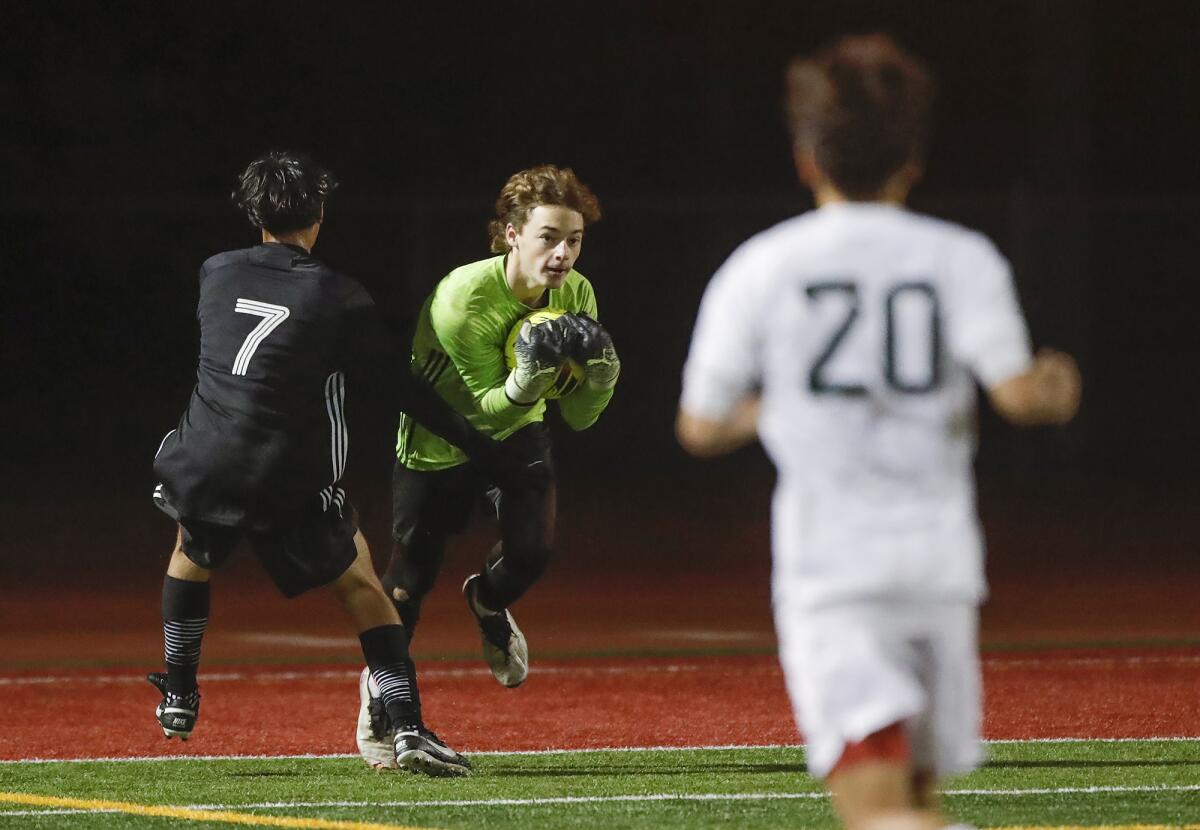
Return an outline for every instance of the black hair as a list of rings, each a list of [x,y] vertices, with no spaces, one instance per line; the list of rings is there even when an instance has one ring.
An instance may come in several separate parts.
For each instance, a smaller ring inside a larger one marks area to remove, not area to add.
[[[251,224],[275,234],[289,233],[306,228],[322,218],[325,200],[338,183],[331,172],[317,165],[304,155],[274,149],[251,162],[239,178],[238,184],[231,197],[236,206],[244,211]]]
[[[922,63],[903,50],[886,34],[846,37],[813,56],[793,62],[788,72],[789,94],[787,104],[794,140],[803,148],[812,152],[819,169],[845,194],[852,198],[870,198],[877,195],[889,178],[908,162],[920,163],[924,155],[934,88],[933,79]]]

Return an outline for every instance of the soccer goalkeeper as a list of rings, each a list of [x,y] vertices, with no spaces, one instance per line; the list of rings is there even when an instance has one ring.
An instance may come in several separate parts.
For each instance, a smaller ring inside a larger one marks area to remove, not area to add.
[[[527,642],[508,609],[540,578],[552,554],[556,493],[550,436],[543,422],[547,397],[555,394],[555,380],[568,358],[583,368],[583,380],[557,401],[562,418],[576,431],[590,427],[609,404],[621,367],[609,333],[599,324],[596,299],[590,282],[573,269],[582,248],[585,226],[600,219],[599,201],[571,170],[545,165],[520,171],[509,178],[496,201],[496,218],[489,224],[493,257],[456,268],[440,282],[422,307],[413,341],[411,369],[481,432],[505,443],[529,467],[545,471],[540,483],[499,486],[459,450],[406,415],[401,418],[393,480],[393,551],[381,580],[411,638],[419,619],[422,601],[437,579],[448,538],[465,529],[475,502],[482,494],[492,503],[501,535],[480,572],[469,577],[462,588],[466,601],[480,628],[483,654],[495,678],[508,688],[520,685],[528,674]],[[356,740],[365,759],[376,767],[390,766],[388,727],[370,677],[365,671],[360,682],[361,707]],[[568,312],[552,321],[523,326],[514,348],[516,365],[509,369],[504,354],[508,334],[521,319],[542,308]]]

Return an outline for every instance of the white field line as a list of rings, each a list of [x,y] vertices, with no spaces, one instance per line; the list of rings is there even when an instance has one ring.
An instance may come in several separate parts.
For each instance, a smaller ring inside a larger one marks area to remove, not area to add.
[[[1200,655],[1158,655],[1154,656],[1047,658],[1021,658],[985,657],[983,663],[986,667],[999,670],[1040,668],[1105,667],[1152,665],[1200,666]],[[604,675],[665,674],[714,670],[725,671],[718,664],[706,662],[639,665],[629,663],[607,666],[573,665],[532,667],[531,674],[587,676]],[[360,669],[312,670],[294,669],[285,671],[234,671],[201,673],[200,680],[207,682],[270,682],[304,680],[336,680],[357,679]],[[0,676],[0,687],[50,684],[85,681],[90,684],[139,684],[145,682],[143,673],[89,676],[85,674],[53,675]],[[430,666],[421,669],[420,677],[451,679],[490,675],[489,671],[480,667],[444,668]],[[766,666],[754,667],[743,666],[738,671],[782,674],[778,664],[772,662]]]
[[[359,758],[358,753],[309,753],[272,755],[260,754],[132,756],[0,759],[0,765],[26,764],[156,762],[271,760],[321,760]],[[537,756],[604,753],[719,751],[803,749],[805,744],[798,742],[790,744],[748,744],[579,748],[561,748],[534,750],[463,750],[472,756]],[[985,745],[1073,743],[1143,743],[1166,742],[1200,742],[1200,736],[1157,736],[1153,737],[1096,738],[1076,737],[984,740]]]
[[[819,800],[829,797],[822,791],[773,793],[661,793],[603,796],[574,796],[516,799],[511,798],[409,801],[352,801],[344,800],[178,805],[177,809],[202,811],[347,808],[449,808],[511,806],[541,806],[619,803],[672,802],[722,802],[790,800]],[[1145,785],[1141,786],[1107,786],[1001,789],[948,789],[941,792],[947,797],[1016,797],[1048,795],[1131,793],[1167,793],[1200,791],[1200,785]],[[110,810],[74,810],[53,809],[0,811],[2,817],[45,815],[68,815],[84,813],[115,812]]]
[[[286,632],[244,632],[233,634],[234,639],[244,642],[300,648],[341,648],[356,649],[359,645],[358,640],[352,637],[311,635]],[[669,629],[645,631],[646,636],[656,639],[678,639],[705,642],[774,641],[774,630]]]
[[[1020,668],[1025,669],[1075,667],[1108,667],[1150,665],[1178,665],[1183,666],[1200,665],[1200,655],[1132,655],[1128,656],[1052,658],[1054,657],[1008,658],[1000,656],[986,656],[982,662],[987,668],[996,669]]]
[[[344,648],[353,649],[359,646],[357,638],[342,636],[325,636],[280,632],[276,633],[268,632],[247,632],[234,634],[233,638],[243,642],[317,649],[328,648]]]
[[[275,672],[215,672],[200,674],[199,679],[204,682],[248,681],[255,682],[265,682],[299,680],[344,680],[358,677],[361,669],[350,670],[297,671]],[[15,677],[0,677],[0,686],[50,685],[69,682],[76,684],[82,682],[93,685],[142,684],[146,682],[144,673],[129,675],[109,675],[87,676],[52,675]],[[421,678],[434,673],[438,670],[421,671]],[[478,672],[488,672],[480,668]]]
[[[774,641],[774,631],[762,630],[725,630],[703,629],[669,629],[667,630],[657,630],[646,632],[647,636],[657,639],[680,639],[704,642]]]
[[[357,681],[362,668],[357,669],[207,672],[199,675],[200,682],[249,682],[264,683],[305,680]],[[703,671],[704,667],[694,664],[666,664],[662,665],[578,666],[538,666],[530,669],[531,674],[588,676],[611,675],[672,674]],[[46,685],[84,682],[94,685],[141,684],[146,682],[144,673],[127,675],[61,675],[0,677],[0,686]],[[421,668],[420,678],[449,679],[479,676],[491,677],[491,670],[480,667],[442,668],[435,667]]]
[[[1147,742],[1171,742],[1200,741],[1200,735],[1192,736],[1184,735],[1180,736],[1126,737],[1114,738],[1074,737],[1031,738],[1017,739],[987,739],[982,742],[988,745],[1055,743],[1124,743]]]

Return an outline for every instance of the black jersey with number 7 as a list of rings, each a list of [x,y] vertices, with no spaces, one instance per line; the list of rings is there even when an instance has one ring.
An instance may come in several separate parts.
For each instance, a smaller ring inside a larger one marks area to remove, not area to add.
[[[406,375],[369,295],[359,283],[327,267],[301,248],[272,243],[216,255],[203,264],[199,277],[200,350],[196,386],[178,427],[165,438],[153,465],[172,511],[182,516],[229,525],[274,525],[313,500],[343,476],[349,447],[345,413],[347,376],[386,385],[388,375]]]

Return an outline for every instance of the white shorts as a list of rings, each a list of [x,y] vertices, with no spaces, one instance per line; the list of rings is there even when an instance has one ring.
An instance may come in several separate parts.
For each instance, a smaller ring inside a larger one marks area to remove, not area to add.
[[[785,602],[777,602],[775,614],[781,661],[796,718],[805,739],[808,769],[816,777],[825,778],[840,758],[847,743],[857,742],[894,723],[904,723],[911,745],[914,770],[927,771],[939,777],[973,770],[983,758],[980,743],[982,701],[977,641],[978,611],[973,604],[884,602],[849,604],[813,610],[790,609]]]

